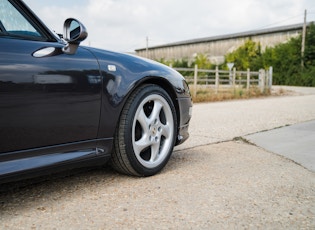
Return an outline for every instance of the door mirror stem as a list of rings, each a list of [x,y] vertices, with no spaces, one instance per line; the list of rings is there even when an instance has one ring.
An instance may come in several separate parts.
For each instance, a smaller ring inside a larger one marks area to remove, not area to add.
[[[84,25],[79,21],[73,18],[70,18],[65,20],[64,25],[64,32],[63,36],[64,40],[68,43],[62,49],[65,54],[69,54],[70,55],[75,54],[77,50],[80,43],[81,42],[87,38],[88,34],[88,33]]]

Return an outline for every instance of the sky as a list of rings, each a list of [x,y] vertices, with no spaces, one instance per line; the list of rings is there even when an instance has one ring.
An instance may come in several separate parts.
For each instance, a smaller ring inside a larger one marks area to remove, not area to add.
[[[136,49],[145,48],[147,39],[149,47],[198,38],[217,36],[294,24],[303,23],[305,10],[307,10],[307,22],[315,21],[315,0],[195,0],[191,1],[181,0],[23,0],[36,13],[47,26],[58,33],[62,33],[64,20],[71,17],[76,18],[84,24],[88,31],[88,38],[81,44],[104,49],[122,52],[132,52]]]

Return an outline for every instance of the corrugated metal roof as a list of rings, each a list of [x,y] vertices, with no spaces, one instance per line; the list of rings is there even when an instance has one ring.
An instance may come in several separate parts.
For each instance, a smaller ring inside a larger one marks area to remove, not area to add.
[[[242,37],[256,36],[258,35],[274,33],[279,32],[290,31],[300,29],[302,29],[303,25],[303,23],[299,23],[299,24],[288,25],[286,26],[276,27],[258,30],[255,30],[243,32],[231,34],[223,35],[209,37],[201,38],[194,39],[170,43],[163,45],[148,47],[148,49],[167,48],[165,47],[177,46],[193,44],[200,43],[209,42],[213,41],[230,39]],[[139,51],[146,50],[146,48],[139,48],[141,49],[137,49],[134,51]],[[309,22],[308,25],[311,23],[313,22]]]

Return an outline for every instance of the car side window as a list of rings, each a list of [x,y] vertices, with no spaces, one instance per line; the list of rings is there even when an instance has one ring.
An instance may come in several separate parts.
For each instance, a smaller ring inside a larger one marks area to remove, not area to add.
[[[38,39],[42,38],[42,36],[38,31],[30,22],[27,18],[23,15],[7,0],[0,0],[0,31],[0,36],[3,35],[23,38],[25,39],[29,38],[30,39]]]

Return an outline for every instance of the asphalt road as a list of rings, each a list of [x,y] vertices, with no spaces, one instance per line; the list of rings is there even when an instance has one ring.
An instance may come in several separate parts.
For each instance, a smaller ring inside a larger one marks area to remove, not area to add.
[[[265,148],[263,144],[268,142],[257,136],[263,133],[271,136],[272,132],[283,130],[292,134],[292,130],[310,128],[312,133],[315,116],[315,92],[312,87],[307,94],[295,91],[294,96],[269,97],[257,99],[198,104],[194,105],[193,116],[190,129],[191,137],[185,144],[177,147],[165,169],[157,176],[146,178],[136,178],[120,175],[109,169],[97,169],[61,178],[52,178],[47,181],[0,193],[0,229],[315,229],[315,173],[290,159]],[[256,136],[262,143],[251,144],[247,140]],[[285,145],[282,139],[274,140],[273,146]],[[293,139],[299,141],[310,134],[305,133]]]

